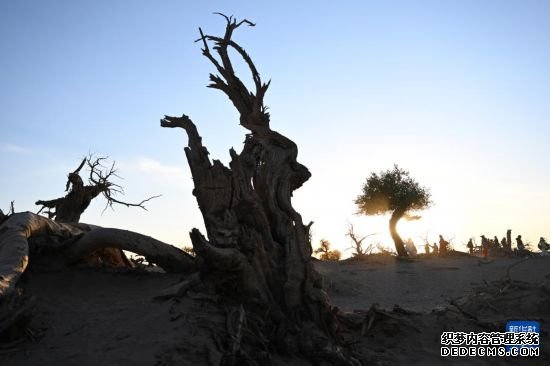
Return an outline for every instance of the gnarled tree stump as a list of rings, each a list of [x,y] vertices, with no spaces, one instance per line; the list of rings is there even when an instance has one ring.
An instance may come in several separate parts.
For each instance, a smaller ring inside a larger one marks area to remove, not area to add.
[[[190,234],[202,280],[213,287],[217,293],[223,295],[226,302],[235,306],[235,313],[246,314],[248,332],[238,331],[232,336],[240,341],[227,351],[225,360],[230,364],[260,364],[265,361],[259,356],[255,358],[252,354],[260,354],[258,350],[303,354],[314,360],[323,359],[334,364],[354,364],[355,360],[344,355],[338,344],[338,324],[335,314],[337,310],[330,306],[320,275],[315,270],[311,260],[310,227],[312,223],[305,225],[300,214],[293,208],[291,200],[293,192],[304,184],[311,176],[307,168],[297,161],[298,147],[290,139],[271,129],[269,115],[262,101],[269,85],[262,82],[254,64],[244,49],[232,40],[233,31],[243,24],[254,25],[246,20],[237,23],[232,17],[225,17],[227,21],[225,35],[221,37],[206,35],[200,30],[204,54],[214,65],[220,75],[210,75],[211,87],[223,91],[240,113],[240,125],[249,130],[240,155],[231,148],[229,168],[217,160],[211,162],[195,125],[188,116],[176,117],[165,116],[161,121],[161,127],[176,127],[184,129],[189,137],[185,152],[193,178],[195,195],[205,223],[207,239],[195,228]],[[254,92],[248,90],[234,72],[228,52],[229,47],[238,52],[250,69],[255,87]],[[209,42],[213,42],[220,61],[210,53]],[[255,334],[243,340],[241,334]]]

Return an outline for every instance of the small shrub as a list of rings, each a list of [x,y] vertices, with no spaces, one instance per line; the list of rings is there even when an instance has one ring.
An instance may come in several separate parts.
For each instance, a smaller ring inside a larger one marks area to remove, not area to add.
[[[341,252],[337,250],[331,250],[330,248],[331,244],[328,240],[322,239],[321,239],[319,248],[317,248],[314,252],[314,254],[319,255],[319,259],[321,260],[328,261],[339,261],[341,257]]]

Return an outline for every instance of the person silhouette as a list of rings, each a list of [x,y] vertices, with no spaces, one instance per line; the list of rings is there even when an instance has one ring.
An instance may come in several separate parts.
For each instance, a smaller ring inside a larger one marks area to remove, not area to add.
[[[467,244],[468,245],[466,245],[469,250],[469,254],[472,255],[474,254],[474,247],[472,239],[470,238]]]
[[[488,256],[489,244],[489,240],[483,235],[481,235],[481,239],[482,239],[481,243],[482,249],[483,258],[487,258]]]
[[[539,244],[538,242],[538,247],[541,251],[541,256],[547,256],[549,255],[548,252],[550,250],[550,246],[546,241],[544,237],[540,237]]]
[[[523,242],[521,235],[518,235],[516,239],[517,249],[518,253],[521,255],[526,254],[526,248]]]
[[[446,255],[447,253],[447,248],[449,243],[443,238],[441,234],[439,236],[440,240],[439,241],[439,254],[442,255]]]

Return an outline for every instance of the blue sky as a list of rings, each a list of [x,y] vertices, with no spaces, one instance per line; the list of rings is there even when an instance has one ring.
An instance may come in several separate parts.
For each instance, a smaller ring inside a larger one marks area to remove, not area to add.
[[[205,87],[212,68],[195,42],[199,25],[208,33],[222,33],[225,21],[211,12],[218,11],[257,22],[256,28],[240,28],[235,37],[251,55],[264,79],[273,79],[265,101],[271,109],[273,128],[293,139],[300,148],[299,160],[310,169],[314,177],[295,194],[295,204],[306,220],[314,220],[314,240],[326,238],[342,250],[350,245],[345,233],[348,221],[361,233],[386,232],[388,217],[355,217],[353,201],[370,172],[389,168],[395,163],[410,171],[412,176],[431,189],[435,205],[424,213],[424,220],[400,225],[401,235],[415,239],[427,232],[433,242],[439,232],[461,244],[470,236],[503,235],[509,227],[535,244],[540,236],[550,236],[550,143],[550,1],[300,1],[256,2],[234,1],[1,1],[0,5],[0,188],[0,207],[6,209],[14,199],[18,210],[35,210],[34,201],[62,196],[67,175],[89,151],[116,159],[129,201],[160,193],[164,195],[148,204],[149,212],[122,207],[101,214],[104,201],[95,202],[81,218],[86,222],[135,230],[178,245],[189,244],[188,231],[203,224],[191,192],[192,182],[183,151],[187,139],[182,132],[159,128],[161,115],[186,113],[195,121],[213,157],[227,163],[229,147],[241,148],[245,130],[238,126],[238,116],[225,95]],[[389,240],[382,234],[374,240]]]

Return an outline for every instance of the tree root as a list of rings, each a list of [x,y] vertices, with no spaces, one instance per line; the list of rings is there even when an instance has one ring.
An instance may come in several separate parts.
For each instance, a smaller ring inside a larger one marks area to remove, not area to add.
[[[511,269],[518,265],[523,263],[527,261],[530,258],[528,257],[511,265],[507,267],[506,273],[504,279],[504,280],[509,282],[512,280],[511,277],[510,273]]]
[[[228,350],[224,356],[222,364],[224,365],[231,366],[238,365],[237,358],[239,352],[248,359],[248,355],[241,349],[241,345],[243,334],[243,329],[246,325],[246,316],[244,308],[242,304],[238,305],[240,306],[229,309],[227,313],[227,331],[229,335],[230,343]]]
[[[183,281],[177,283],[163,290],[157,295],[153,298],[156,300],[165,300],[177,298],[184,296],[188,291],[193,289],[199,286],[203,286],[200,280],[198,273],[195,273]]]
[[[416,332],[421,333],[419,329],[411,323],[411,322],[406,316],[419,315],[419,313],[404,309],[398,305],[395,305],[393,311],[390,312],[379,308],[379,304],[374,303],[365,314],[360,324],[360,336],[367,336],[374,326],[375,322],[384,321],[388,321],[403,325],[411,329]]]
[[[371,307],[366,314],[362,325],[360,334],[363,336],[367,335],[367,334],[372,327],[374,323],[378,309],[379,304],[375,303]]]

